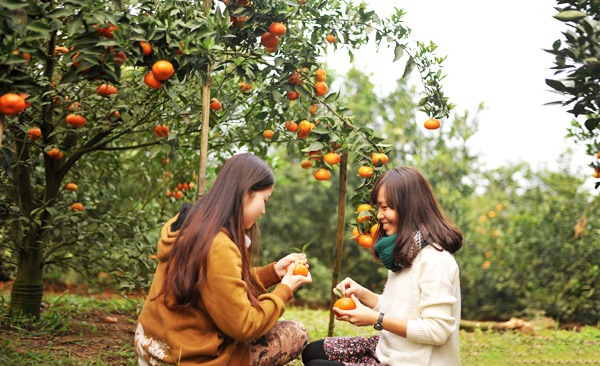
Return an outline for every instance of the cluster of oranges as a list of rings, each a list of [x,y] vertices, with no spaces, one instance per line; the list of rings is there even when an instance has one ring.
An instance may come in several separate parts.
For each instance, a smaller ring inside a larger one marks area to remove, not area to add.
[[[168,190],[166,191],[166,195],[167,197],[171,197],[177,200],[183,197],[185,191],[186,192],[187,192],[195,186],[193,182],[182,182],[184,183],[179,183],[172,189],[174,190]]]
[[[163,87],[163,82],[171,78],[175,72],[174,66],[170,61],[164,60],[157,60],[153,65],[148,73],[144,76],[144,80],[145,84],[154,89],[159,89]]]
[[[379,228],[379,224],[377,224],[375,219],[373,207],[370,205],[365,203],[358,206],[357,211],[357,219],[358,225],[354,227],[352,235],[355,241],[359,243],[362,247],[367,248],[371,248],[376,234]]]
[[[64,187],[66,191],[74,192],[78,190],[78,185],[72,182],[67,182]],[[82,203],[80,202],[75,202],[70,205],[71,212],[72,211],[83,211],[84,207]]]

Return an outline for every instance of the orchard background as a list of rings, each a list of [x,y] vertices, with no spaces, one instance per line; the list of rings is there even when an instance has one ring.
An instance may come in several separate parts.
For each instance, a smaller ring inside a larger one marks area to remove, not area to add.
[[[435,44],[410,40],[410,29],[402,23],[402,10],[383,20],[363,5],[338,1],[67,1],[63,2],[0,0],[0,96],[12,95],[0,102],[0,276],[14,281],[11,288],[11,314],[39,316],[45,283],[56,281],[129,292],[147,290],[156,264],[154,254],[160,226],[186,202],[194,202],[209,185],[222,162],[236,152],[248,150],[270,161],[278,181],[261,228],[260,262],[266,263],[306,244],[314,283],[298,291],[297,303],[326,308],[332,300],[331,287],[337,277],[351,276],[379,292],[386,275],[354,232],[369,234],[373,210],[356,211],[365,202],[374,179],[389,167],[415,165],[430,181],[443,208],[465,233],[465,247],[456,255],[462,270],[463,318],[505,320],[511,316],[532,317],[546,315],[563,322],[599,323],[600,297],[595,284],[600,280],[598,198],[584,183],[580,173],[570,171],[566,152],[561,171],[535,171],[524,163],[486,171],[466,145],[478,128],[477,110],[456,116],[442,89],[444,58],[435,54]],[[322,62],[328,47],[352,52],[369,40],[394,49],[398,67],[421,74],[419,89],[401,79],[392,93],[378,97],[366,74],[353,70],[341,76]],[[420,109],[436,120],[416,121],[415,116]],[[385,159],[372,158],[379,152]]]

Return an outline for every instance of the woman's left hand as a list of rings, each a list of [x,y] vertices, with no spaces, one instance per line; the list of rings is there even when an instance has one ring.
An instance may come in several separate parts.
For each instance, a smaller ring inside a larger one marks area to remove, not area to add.
[[[356,326],[370,326],[376,323],[378,318],[379,314],[378,312],[364,305],[358,300],[354,294],[350,295],[356,306],[356,308],[351,310],[344,310],[334,307],[334,314],[336,315],[336,319],[342,321],[346,321]]]
[[[281,279],[286,273],[289,266],[293,263],[300,262],[309,268],[306,257],[305,253],[292,253],[281,259],[275,263],[275,271]]]

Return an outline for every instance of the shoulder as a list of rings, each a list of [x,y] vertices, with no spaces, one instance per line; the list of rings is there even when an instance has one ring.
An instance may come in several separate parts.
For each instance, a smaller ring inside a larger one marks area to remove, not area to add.
[[[430,245],[422,249],[419,255],[416,259],[420,267],[428,269],[440,267],[444,268],[445,270],[458,272],[458,265],[453,255],[445,250],[440,250]]]
[[[239,250],[238,248],[227,231],[223,229],[216,234],[212,242],[210,252],[214,253],[235,252],[239,255]]]

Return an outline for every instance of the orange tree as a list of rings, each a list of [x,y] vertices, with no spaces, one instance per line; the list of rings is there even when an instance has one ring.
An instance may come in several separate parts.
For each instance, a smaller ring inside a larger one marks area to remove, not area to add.
[[[219,161],[243,148],[266,156],[264,129],[274,131],[268,141],[286,143],[290,152],[298,154],[320,151],[323,155],[335,150],[341,154],[338,238],[342,233],[345,202],[345,173],[348,151],[355,151],[359,159],[369,163],[373,152],[386,150],[372,130],[355,126],[348,109],[336,102],[338,95],[329,91],[326,78],[320,70],[320,58],[327,47],[354,49],[370,40],[396,48],[396,58],[407,57],[407,74],[416,67],[421,74],[427,92],[420,105],[430,116],[445,117],[451,107],[441,91],[439,66],[443,60],[433,56],[434,44],[410,44],[406,39],[410,31],[401,24],[401,11],[386,20],[380,20],[363,5],[306,1],[253,1],[199,2],[176,0],[151,2],[129,1],[122,2],[75,0],[60,2],[1,0],[0,5],[0,139],[1,148],[0,197],[4,221],[0,235],[16,270],[11,299],[11,313],[39,316],[45,266],[50,263],[66,266],[76,254],[104,250],[137,219],[116,223],[103,191],[112,187],[108,180],[96,174],[131,167],[118,159],[154,160],[169,157],[201,162],[197,177],[199,195],[203,192],[208,156],[217,165]],[[163,185],[170,199],[180,199],[185,182],[166,179],[154,181],[147,174],[141,179]],[[284,129],[285,121],[296,121],[306,128],[296,134]],[[366,193],[376,174],[355,191],[358,198]],[[311,117],[311,106],[318,104],[323,112],[318,121]],[[336,163],[315,160],[316,168],[331,170]],[[83,191],[72,178],[85,179],[93,190]],[[219,99],[222,108],[209,109],[211,98]],[[157,197],[156,190],[147,192],[150,197]]]
[[[547,52],[555,56],[555,63],[554,67],[556,78],[546,80],[547,84],[558,93],[567,98],[556,103],[571,107],[567,112],[584,119],[583,123],[577,120],[573,121],[572,126],[569,130],[569,135],[577,141],[586,145],[588,154],[595,158],[590,165],[592,169],[591,174],[596,179],[600,178],[600,142],[598,138],[598,132],[600,124],[600,60],[598,54],[600,47],[600,2],[593,0],[558,0],[556,8],[559,12],[553,17],[564,23],[568,28],[563,34],[564,38],[557,40]],[[600,186],[600,181],[596,181],[595,187]]]

